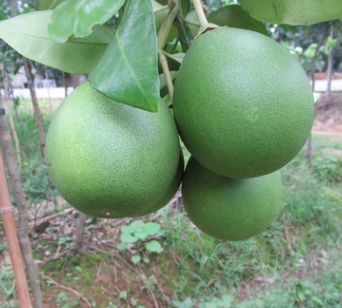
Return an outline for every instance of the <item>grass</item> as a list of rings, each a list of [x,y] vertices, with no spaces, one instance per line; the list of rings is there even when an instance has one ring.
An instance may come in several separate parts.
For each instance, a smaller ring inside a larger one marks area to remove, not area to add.
[[[312,166],[309,166],[303,150],[297,157],[281,170],[283,185],[282,209],[276,221],[262,234],[243,242],[222,242],[200,232],[189,220],[184,212],[180,198],[157,213],[143,218],[144,221],[155,221],[161,225],[161,231],[154,236],[162,245],[163,249],[160,253],[150,252],[145,249],[147,241],[140,240],[123,250],[118,250],[121,232],[116,220],[104,220],[88,219],[85,230],[85,241],[90,250],[84,255],[72,251],[72,234],[62,233],[75,223],[72,216],[63,216],[64,227],[56,231],[57,225],[48,227],[42,235],[31,234],[35,258],[43,262],[39,269],[60,284],[76,290],[85,295],[94,307],[114,308],[119,307],[151,307],[154,298],[161,307],[212,308],[229,307],[241,308],[270,307],[280,308],[303,307],[342,307],[342,186],[341,182],[342,162],[334,150],[342,150],[341,141],[327,136],[313,135],[314,147]],[[49,204],[46,211],[59,211],[58,207],[53,200],[59,194],[49,185],[47,173],[40,151],[38,135],[30,105],[24,100],[19,109],[19,119],[14,115],[23,161],[20,167],[24,188],[31,213],[45,200]],[[46,307],[78,307],[83,303],[80,298],[54,285],[46,279],[41,280]],[[0,301],[3,307],[15,307],[15,291],[13,287],[13,274],[8,266],[0,262]],[[48,101],[41,101],[42,121],[45,134],[52,115]],[[146,262],[142,261],[135,264],[130,260],[133,253],[148,257]],[[63,257],[56,258],[49,257],[44,253],[57,254],[58,248]],[[54,101],[53,110],[60,101]],[[95,246],[103,252],[93,251]],[[4,245],[0,254],[7,251]]]

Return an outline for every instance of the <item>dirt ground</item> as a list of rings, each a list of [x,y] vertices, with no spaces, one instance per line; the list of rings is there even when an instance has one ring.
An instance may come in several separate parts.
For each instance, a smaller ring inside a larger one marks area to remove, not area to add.
[[[326,134],[340,136],[342,137],[342,93],[333,93],[329,95],[322,94],[316,102],[315,105],[315,119],[313,127],[313,132],[317,134]]]

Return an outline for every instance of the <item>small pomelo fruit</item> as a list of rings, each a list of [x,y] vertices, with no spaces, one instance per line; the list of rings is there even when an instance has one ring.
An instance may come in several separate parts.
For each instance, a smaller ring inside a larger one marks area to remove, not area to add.
[[[49,128],[46,141],[46,159],[49,171],[53,182],[60,193],[71,205],[80,211],[95,217],[117,218],[143,215],[156,205],[163,206],[162,201],[169,201],[162,198],[168,195],[179,165],[180,149],[178,134],[172,115],[165,103],[160,100],[158,112],[154,113],[146,111],[109,99],[94,89],[86,82],[74,90],[65,100],[57,110]]]
[[[218,239],[235,241],[247,239],[265,230],[273,221],[277,216],[280,206],[282,188],[281,179],[279,171],[259,177],[244,179],[235,179],[219,176],[200,165],[192,156],[186,169],[182,186],[182,193],[185,210],[193,223],[202,231]]]
[[[200,35],[191,45],[181,65],[175,84],[173,104],[174,114],[179,131],[185,145],[198,162],[210,170],[224,176],[235,178],[245,178],[259,176],[273,172],[284,166],[298,153],[305,143],[310,132],[314,115],[314,101],[310,83],[303,69],[293,56],[279,44],[266,36],[252,31],[234,28],[218,28]]]

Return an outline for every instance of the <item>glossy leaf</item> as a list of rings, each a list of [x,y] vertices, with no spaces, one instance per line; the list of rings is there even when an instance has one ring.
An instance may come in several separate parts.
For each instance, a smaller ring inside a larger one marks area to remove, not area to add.
[[[165,19],[168,14],[169,10],[169,6],[167,5],[162,5],[156,1],[154,0],[152,0],[152,4],[155,18],[155,23],[157,27],[161,24],[161,22]]]
[[[49,24],[48,29],[50,36],[55,40],[62,43],[66,42],[69,38],[80,37],[85,37],[91,34],[92,28],[96,25],[103,24],[109,20],[122,6],[126,0],[107,1],[105,0],[99,0],[95,1],[91,0],[68,0],[57,6],[53,12],[52,16],[53,22]]]
[[[251,14],[251,16],[260,21],[272,23],[298,25],[311,24],[342,18],[342,0],[307,0],[303,1],[293,0],[259,0],[257,4],[255,0],[239,0],[239,2],[243,8]]]
[[[198,18],[195,10],[191,10],[187,15],[186,14],[185,21],[188,25],[191,33],[194,38],[197,34],[200,28],[200,26]]]
[[[208,22],[216,24],[220,26],[225,26],[237,28],[246,29],[258,32],[263,34],[268,35],[265,25],[261,22],[251,17],[249,13],[243,9],[240,5],[230,5],[218,9],[208,16]]]
[[[93,33],[88,37],[67,42],[63,44],[56,42],[50,38],[47,30],[47,26],[50,21],[52,10],[47,10],[28,13],[0,22],[0,37],[9,45],[19,53],[32,60],[65,72],[77,74],[82,73],[90,73],[95,67],[104,54],[109,43],[114,35],[111,29],[105,26],[98,26],[93,29]]]
[[[157,111],[159,98],[159,82],[157,64],[157,43],[154,18],[152,5],[150,1],[142,0],[128,0],[123,17],[113,39],[106,52],[94,71],[90,74],[89,79],[92,86],[105,95],[117,101],[150,111]]]
[[[163,52],[167,57],[172,59],[179,63],[180,64],[182,63],[185,56],[185,53],[178,53],[172,54],[165,52]]]

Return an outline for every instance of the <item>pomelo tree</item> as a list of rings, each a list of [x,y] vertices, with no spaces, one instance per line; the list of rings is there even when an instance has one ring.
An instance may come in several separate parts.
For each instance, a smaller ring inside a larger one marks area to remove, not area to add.
[[[294,157],[304,145],[313,121],[314,103],[310,85],[302,68],[288,52],[270,38],[265,24],[309,25],[342,18],[342,2],[338,0],[317,1],[247,0],[225,1],[225,6],[208,13],[200,0],[118,0],[114,1],[74,0],[37,0],[36,11],[27,6],[27,10],[18,16],[0,22],[0,38],[24,57],[67,73],[88,75],[88,81],[65,100],[52,123],[47,139],[47,164],[56,187],[71,205],[91,215],[110,218],[142,216],[165,205],[182,181],[183,166],[176,126],[182,139],[192,156],[192,166],[185,173],[185,208],[198,223],[204,231],[218,238],[235,240],[248,238],[263,230],[274,218],[279,207],[279,177],[277,171]],[[238,217],[238,212],[247,214],[248,222],[231,222],[221,216]],[[220,220],[220,228],[211,232],[210,226],[215,225],[215,217]],[[245,230],[243,226],[252,226],[263,220],[259,228]],[[174,109],[174,119],[164,105]],[[240,197],[246,197],[246,202],[239,202]],[[231,205],[231,210],[222,209]],[[200,218],[209,218],[208,223]],[[231,203],[230,194],[235,198]]]

